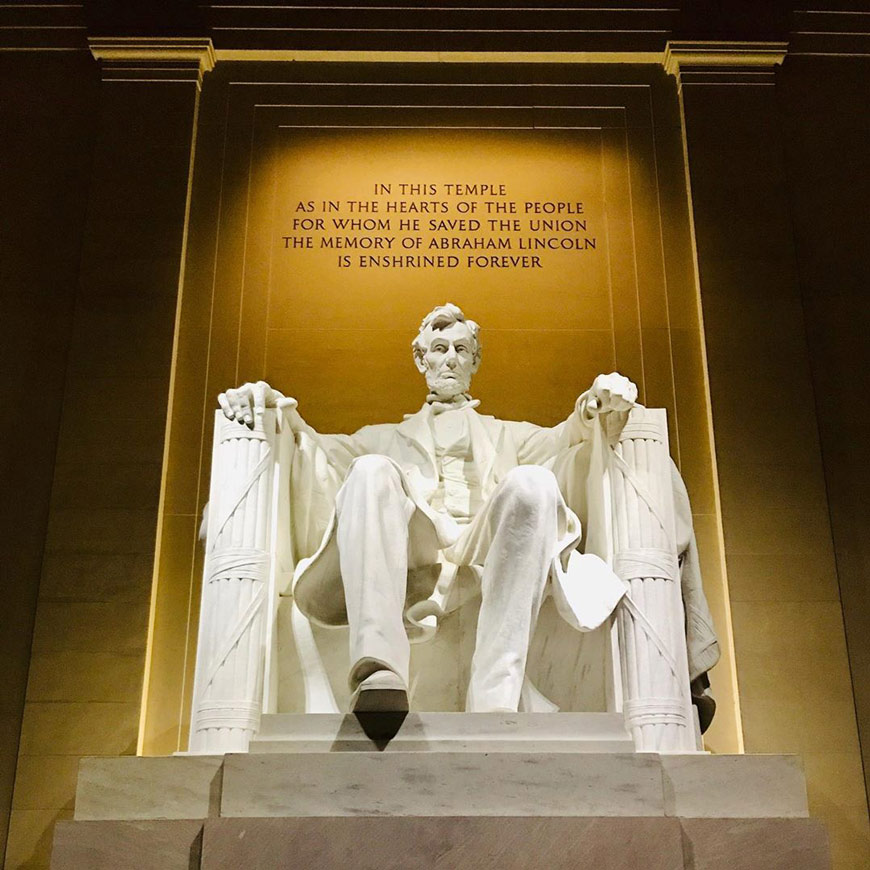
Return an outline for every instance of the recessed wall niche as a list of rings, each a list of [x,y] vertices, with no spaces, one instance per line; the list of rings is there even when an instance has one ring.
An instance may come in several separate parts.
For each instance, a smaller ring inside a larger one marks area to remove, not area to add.
[[[260,377],[298,399],[304,418],[321,431],[352,431],[365,423],[393,421],[418,408],[424,396],[408,347],[422,315],[438,302],[454,301],[483,326],[484,361],[473,386],[484,413],[552,425],[564,417],[597,372],[618,369],[639,383],[643,403],[669,411],[672,452],[690,487],[709,597],[726,655],[712,675],[721,710],[707,741],[717,751],[737,751],[740,741],[703,350],[678,112],[673,88],[660,68],[618,66],[573,68],[440,65],[307,65],[280,76],[266,65],[225,65],[206,80],[198,134],[186,269],[180,310],[140,747],[148,755],[186,748],[202,564],[197,528],[207,495],[212,417],[218,391]]]

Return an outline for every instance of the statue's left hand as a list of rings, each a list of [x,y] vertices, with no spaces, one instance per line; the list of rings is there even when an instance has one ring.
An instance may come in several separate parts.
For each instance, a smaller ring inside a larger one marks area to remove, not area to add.
[[[235,389],[230,389],[218,395],[218,402],[225,416],[230,420],[234,420],[253,429],[255,417],[262,415],[266,408],[295,408],[297,403],[295,399],[287,397],[264,381],[259,381],[255,383],[246,383]]]
[[[622,412],[630,410],[637,401],[638,391],[636,384],[624,376],[616,372],[598,375],[593,382],[587,402],[587,409],[594,413],[605,413],[613,411]]]

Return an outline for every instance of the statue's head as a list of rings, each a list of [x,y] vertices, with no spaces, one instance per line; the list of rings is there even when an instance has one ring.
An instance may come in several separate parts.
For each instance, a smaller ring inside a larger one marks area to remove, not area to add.
[[[478,323],[466,319],[459,307],[451,303],[436,307],[424,317],[417,335],[412,344],[415,363],[419,371],[425,375],[430,392],[440,399],[450,400],[469,390],[472,376],[478,369],[481,357]]]

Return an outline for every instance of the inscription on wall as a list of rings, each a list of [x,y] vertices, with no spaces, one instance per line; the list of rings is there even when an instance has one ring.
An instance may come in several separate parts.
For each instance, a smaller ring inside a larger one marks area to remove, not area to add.
[[[262,219],[269,224],[268,251],[248,247],[246,262],[254,280],[269,287],[268,315],[282,324],[343,324],[358,310],[378,311],[386,323],[414,317],[442,298],[486,312],[488,327],[515,325],[608,330],[612,328],[611,253],[614,236],[628,226],[618,209],[625,190],[617,175],[604,173],[603,167],[614,162],[596,130],[561,132],[447,130],[377,131],[308,131],[284,130],[270,158],[257,167],[262,184]]]
[[[513,194],[509,182],[472,180],[443,182],[380,179],[371,182],[358,198],[338,197],[319,189],[311,198],[295,200],[285,233],[280,237],[283,250],[300,259],[302,267],[307,254],[333,253],[332,265],[339,269],[496,269],[543,269],[553,261],[552,252],[568,252],[578,257],[594,256],[599,247],[596,230],[583,198],[530,198]]]

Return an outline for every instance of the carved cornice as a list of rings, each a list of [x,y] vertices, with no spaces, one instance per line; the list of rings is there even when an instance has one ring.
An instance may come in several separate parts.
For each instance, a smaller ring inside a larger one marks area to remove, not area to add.
[[[425,2],[383,3],[320,0],[316,3],[240,2],[236,0],[206,0],[198,5],[202,20],[219,50],[268,52],[283,51],[352,52],[499,53],[531,52],[660,53],[668,36],[674,33],[683,0],[633,0],[602,3],[598,0],[524,0]]]
[[[669,41],[666,48],[663,63],[666,72],[677,77],[678,88],[688,85],[773,85],[774,66],[783,63],[789,44],[785,42],[712,41]]]
[[[88,41],[92,55],[101,63],[103,81],[179,82],[195,82],[199,89],[204,73],[213,69],[215,64],[214,49],[210,38],[124,37],[91,37]]]

